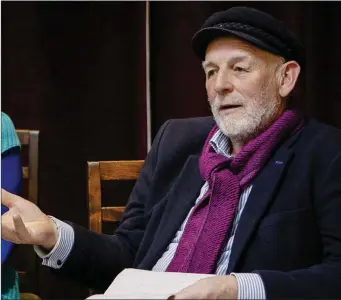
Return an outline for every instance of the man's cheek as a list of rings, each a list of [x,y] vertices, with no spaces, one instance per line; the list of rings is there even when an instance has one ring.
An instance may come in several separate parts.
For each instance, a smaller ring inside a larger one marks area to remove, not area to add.
[[[206,86],[207,96],[210,103],[214,102],[215,96],[216,98],[216,93],[212,85],[210,85],[206,84]]]
[[[208,101],[209,101],[211,105],[215,103],[216,93],[213,91],[208,91],[207,93]]]

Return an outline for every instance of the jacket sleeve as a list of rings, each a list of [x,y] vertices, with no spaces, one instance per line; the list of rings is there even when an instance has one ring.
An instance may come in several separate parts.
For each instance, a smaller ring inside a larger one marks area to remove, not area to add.
[[[137,252],[142,239],[148,218],[145,209],[145,203],[149,193],[149,189],[158,157],[158,148],[164,132],[169,122],[166,122],[161,128],[155,138],[151,149],[147,156],[135,185],[130,196],[120,224],[118,228],[113,235],[97,234],[75,224],[69,223],[73,228],[75,235],[74,245],[69,256],[61,268],[52,272],[54,272],[73,279],[89,287],[101,290],[106,289],[113,280],[117,274],[125,268],[132,267]]]
[[[259,270],[255,271],[261,276],[266,290],[267,299],[280,298],[318,298],[322,299],[331,298],[341,298],[341,153],[338,153],[330,163],[325,168],[325,173],[321,175],[320,180],[315,183],[315,191],[316,199],[314,199],[315,206],[321,239],[323,244],[323,259],[320,264],[314,265],[307,269],[295,270],[288,272],[284,272],[268,270]]]

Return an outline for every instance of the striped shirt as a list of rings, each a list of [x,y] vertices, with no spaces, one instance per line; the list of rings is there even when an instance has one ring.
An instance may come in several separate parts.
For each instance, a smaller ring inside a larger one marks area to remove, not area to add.
[[[51,217],[55,221],[60,232],[59,238],[57,243],[50,253],[46,254],[40,248],[35,246],[35,250],[40,257],[43,258],[43,264],[55,268],[60,268],[68,256],[72,248],[74,240],[74,233],[71,226],[55,218]],[[238,284],[238,299],[266,299],[264,284],[260,276],[255,273],[230,273],[236,277]],[[216,275],[225,275],[227,271],[234,238],[239,221],[248,198],[252,189],[252,185],[243,190],[241,194],[231,233],[219,259],[217,264]],[[165,271],[173,258],[185,228],[187,222],[191,213],[195,206],[193,206],[173,239],[161,257],[154,266],[152,270],[161,272]],[[231,158],[231,146],[230,141],[219,129],[212,138],[210,144],[217,153]],[[195,203],[197,204],[209,188],[208,182],[205,182]]]

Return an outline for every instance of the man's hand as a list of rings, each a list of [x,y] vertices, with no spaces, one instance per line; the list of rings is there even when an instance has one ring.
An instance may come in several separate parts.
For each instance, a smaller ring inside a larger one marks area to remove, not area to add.
[[[224,276],[217,276],[205,278],[200,280],[192,285],[177,293],[172,299],[238,299],[238,285],[237,280],[234,276],[230,275],[226,275]]]
[[[9,209],[2,217],[1,227],[2,231],[2,238],[11,242],[18,244],[27,244],[40,245],[47,249],[52,249],[58,241],[58,232],[56,226],[52,220],[46,215],[35,205],[31,202],[24,199],[16,195],[10,193],[2,189],[2,204],[8,207]]]

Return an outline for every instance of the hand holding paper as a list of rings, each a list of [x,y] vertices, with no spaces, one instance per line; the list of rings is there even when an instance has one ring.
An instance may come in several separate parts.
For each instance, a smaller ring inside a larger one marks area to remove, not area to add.
[[[189,287],[201,279],[211,277],[215,277],[217,276],[206,274],[193,274],[183,273],[161,272],[157,272],[134,269],[125,269],[118,275],[103,295],[94,295],[86,299],[167,299],[171,296]]]

